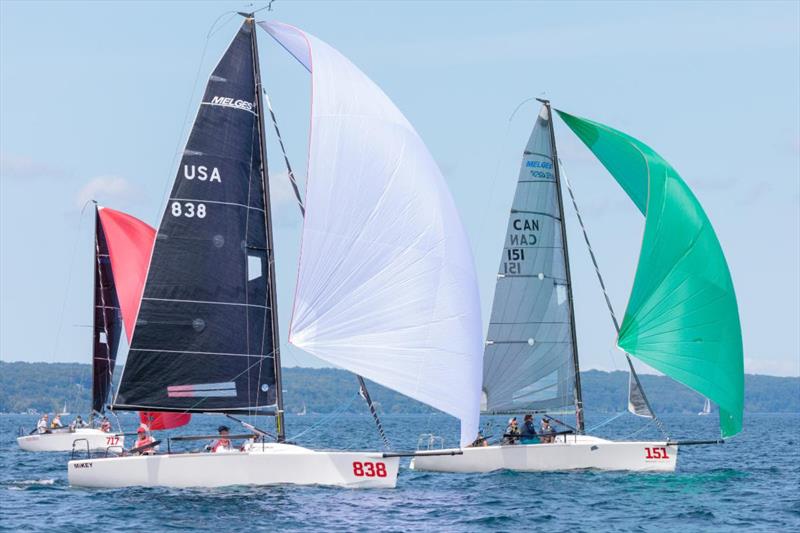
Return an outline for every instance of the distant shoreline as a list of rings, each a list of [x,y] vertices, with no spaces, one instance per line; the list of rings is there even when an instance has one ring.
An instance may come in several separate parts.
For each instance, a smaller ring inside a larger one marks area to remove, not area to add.
[[[37,363],[0,361],[0,414],[23,414],[30,409],[40,412],[61,412],[65,403],[72,414],[89,413],[91,386],[91,365],[82,363]],[[338,410],[352,414],[366,414],[364,403],[358,396],[356,377],[346,371],[332,368],[284,367],[285,408],[288,414],[296,414],[305,409],[308,414],[325,414]],[[748,373],[745,377],[745,411],[749,414],[763,414],[800,413],[800,377],[782,377]],[[618,413],[626,410],[628,372],[588,370],[581,372],[584,404],[588,413]],[[704,397],[665,376],[644,374],[639,377],[656,413],[661,415],[678,414],[696,414],[702,409]],[[371,395],[383,414],[408,414],[437,413],[431,408],[374,383],[369,385]],[[714,405],[711,413],[717,413]]]

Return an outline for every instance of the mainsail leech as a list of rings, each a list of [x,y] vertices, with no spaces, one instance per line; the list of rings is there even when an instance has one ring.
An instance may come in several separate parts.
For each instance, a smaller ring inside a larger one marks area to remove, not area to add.
[[[673,167],[647,145],[628,135],[605,125],[558,111],[563,120],[589,148],[618,182],[646,218],[642,245],[634,283],[617,342],[619,347],[651,366],[711,399],[719,406],[722,437],[731,436],[741,431],[744,387],[742,338],[736,296],[724,253],[708,218],[697,199]]]
[[[103,413],[110,391],[122,329],[123,321],[106,237],[100,215],[100,210],[96,207],[95,218],[94,291],[93,349],[92,413]]]

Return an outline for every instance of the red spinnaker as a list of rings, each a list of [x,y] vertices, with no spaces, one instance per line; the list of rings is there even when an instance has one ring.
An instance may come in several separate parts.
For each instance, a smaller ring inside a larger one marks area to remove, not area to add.
[[[148,412],[140,412],[140,421],[148,426],[150,430],[164,430],[182,426],[188,424],[191,418],[191,414],[184,413],[162,412]]]
[[[129,343],[133,335],[156,234],[156,230],[141,220],[122,212],[107,208],[99,207],[98,212],[105,235],[125,330]],[[163,430],[177,427],[187,424],[191,418],[191,414],[159,412],[140,412],[140,422],[147,424],[151,430]]]
[[[108,208],[101,207],[98,212],[106,237],[108,248],[126,333],[129,342],[131,341],[135,326],[156,234],[156,230],[144,222],[125,213]]]

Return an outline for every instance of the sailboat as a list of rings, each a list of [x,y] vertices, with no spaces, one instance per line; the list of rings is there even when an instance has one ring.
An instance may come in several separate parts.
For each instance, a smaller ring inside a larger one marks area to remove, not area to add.
[[[245,20],[209,78],[157,234],[129,352],[112,409],[275,417],[275,440],[267,442],[268,433],[248,423],[244,426],[257,437],[231,453],[173,453],[169,439],[166,453],[70,460],[67,477],[72,485],[93,487],[312,484],[363,488],[395,487],[401,454],[375,451],[317,451],[287,442],[282,387],[271,210],[264,135],[264,116],[271,108],[262,88],[254,15],[243,13]],[[310,72],[313,86],[308,169],[301,250],[288,342],[357,374],[366,399],[365,377],[460,418],[465,444],[477,430],[482,349],[477,281],[468,240],[442,175],[418,134],[385,94],[341,53],[312,35],[276,21],[257,23]]]
[[[711,414],[711,404],[710,400],[706,397],[702,411],[697,414],[700,416],[706,416]]]
[[[57,413],[61,416],[66,416],[70,415],[70,413],[67,408],[67,402],[65,401],[62,409],[60,413]]]
[[[647,471],[674,471],[680,445],[719,443],[723,441],[674,441],[665,434],[664,441],[614,441],[585,434],[570,265],[562,195],[563,187],[549,101],[541,100],[542,107],[525,150],[508,224],[485,347],[482,388],[484,412],[495,414],[540,413],[546,418],[566,410],[574,412],[575,424],[555,436],[554,442],[464,448],[460,454],[413,458],[412,469],[451,472],[485,472],[495,470],[542,471],[584,469]],[[720,244],[700,204],[676,171],[647,145],[613,128],[559,111],[559,115],[604,165],[646,217],[639,265],[623,322],[619,325],[607,294],[605,298],[618,333],[617,346],[625,352],[630,371],[628,409],[636,415],[653,418],[663,428],[651,408],[629,356],[635,357],[676,380],[716,401],[720,407],[720,423],[723,440],[741,431],[743,402],[743,355],[738,309],[731,278]],[[605,288],[592,247],[589,251],[604,294]],[[587,245],[588,235],[578,212]]]
[[[122,334],[124,310],[129,301],[136,301],[140,293],[143,280],[135,274],[136,265],[143,261],[135,257],[136,253],[149,255],[154,233],[146,224],[124,213],[95,205],[95,232],[93,262],[94,282],[93,317],[92,384],[92,407],[91,426],[96,416],[102,416],[109,397],[119,344]],[[55,428],[47,433],[33,433],[17,438],[18,445],[25,451],[70,451],[76,446],[80,449],[102,450],[111,449],[122,450],[126,437],[121,433],[107,432],[95,427]],[[130,247],[133,251],[126,257],[121,257],[117,265],[113,265],[109,249],[112,241],[118,233],[117,228],[120,224],[137,226],[142,237]],[[61,415],[66,414],[66,401]]]

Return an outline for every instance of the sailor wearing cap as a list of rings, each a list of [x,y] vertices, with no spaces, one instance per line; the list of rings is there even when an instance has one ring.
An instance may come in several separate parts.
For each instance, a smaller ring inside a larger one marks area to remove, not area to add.
[[[155,442],[155,439],[149,434],[149,427],[143,423],[137,428],[137,439],[132,450],[139,450],[135,452],[138,455],[151,455],[155,454],[155,447],[152,446],[142,450],[139,449]]]

